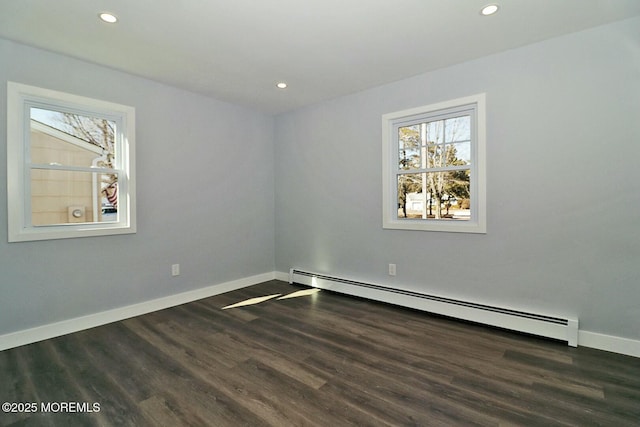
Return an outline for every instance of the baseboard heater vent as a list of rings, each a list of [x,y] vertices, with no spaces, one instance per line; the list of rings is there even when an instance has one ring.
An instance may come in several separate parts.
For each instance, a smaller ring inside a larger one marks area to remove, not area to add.
[[[578,347],[578,319],[550,316],[471,302],[388,287],[375,284],[298,270],[291,268],[289,274],[289,283],[296,283],[398,305],[456,318],[545,337],[566,341],[569,346]]]

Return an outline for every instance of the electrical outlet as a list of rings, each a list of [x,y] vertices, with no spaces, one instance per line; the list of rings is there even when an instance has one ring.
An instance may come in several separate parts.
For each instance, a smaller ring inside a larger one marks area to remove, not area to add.
[[[396,264],[389,264],[388,269],[388,274],[391,276],[395,276],[396,274]]]
[[[180,265],[178,264],[173,264],[171,267],[171,272],[172,276],[179,276],[180,274]]]

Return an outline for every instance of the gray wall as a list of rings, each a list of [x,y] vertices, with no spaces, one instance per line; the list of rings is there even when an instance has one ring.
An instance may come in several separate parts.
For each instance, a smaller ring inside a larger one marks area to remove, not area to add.
[[[0,269],[0,335],[11,332],[267,272],[274,271],[274,249],[273,118],[269,116],[105,68],[0,39],[0,100],[0,159],[0,225]],[[78,94],[134,106],[137,120],[137,234],[130,235],[7,244],[6,224],[6,80]],[[170,267],[174,263],[181,263],[181,275],[173,279]]]
[[[552,314],[578,316],[583,330],[640,340],[640,140],[640,19],[634,19],[547,41],[426,74],[279,116],[276,121],[275,141],[276,235],[276,268],[281,272],[293,267],[370,281],[395,287]],[[386,230],[381,229],[381,114],[473,94],[487,92],[488,233],[484,235]],[[387,276],[387,263],[397,263],[398,276]]]

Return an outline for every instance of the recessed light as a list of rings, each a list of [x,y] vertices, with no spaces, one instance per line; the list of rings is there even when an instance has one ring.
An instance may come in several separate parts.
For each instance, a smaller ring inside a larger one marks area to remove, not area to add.
[[[286,89],[288,87],[287,83],[283,82],[278,82],[276,85],[277,88],[282,89]]]
[[[118,20],[118,18],[114,15],[110,13],[106,12],[102,12],[104,13],[100,13],[99,16],[101,20],[107,23],[116,23]]]
[[[493,15],[494,14],[498,11],[499,7],[497,4],[489,4],[482,8],[480,13],[485,16]]]

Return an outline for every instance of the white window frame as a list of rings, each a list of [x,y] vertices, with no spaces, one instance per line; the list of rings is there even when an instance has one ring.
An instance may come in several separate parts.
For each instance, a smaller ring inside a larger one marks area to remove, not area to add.
[[[8,242],[16,242],[98,236],[136,233],[135,174],[135,111],[133,107],[13,82],[7,82],[7,190],[8,212]],[[35,226],[31,224],[30,179],[30,163],[29,148],[31,107],[72,112],[88,116],[103,117],[116,122],[115,144],[119,159],[115,167],[118,174],[118,220],[111,222],[91,222],[72,224],[39,225]]]
[[[383,228],[390,229],[472,233],[486,233],[486,110],[485,93],[470,96],[382,115],[382,152],[383,198]],[[447,115],[457,111],[471,111],[471,163],[470,167],[471,175],[470,189],[471,197],[471,219],[462,221],[439,219],[403,219],[398,217],[397,177],[399,173],[398,127],[411,125],[426,120],[435,120],[440,116]]]

